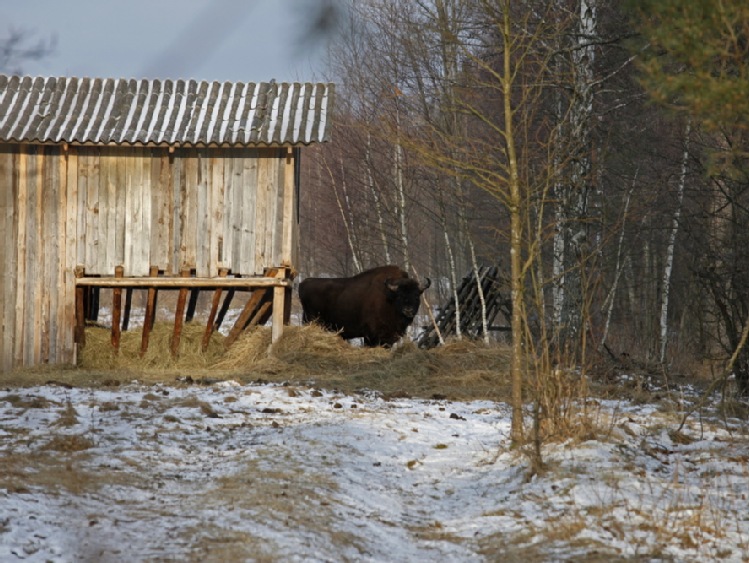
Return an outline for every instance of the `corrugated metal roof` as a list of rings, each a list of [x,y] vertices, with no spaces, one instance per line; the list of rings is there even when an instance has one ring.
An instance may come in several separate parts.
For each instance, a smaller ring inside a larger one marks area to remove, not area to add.
[[[329,140],[330,118],[334,95],[334,85],[329,83],[264,83],[214,82],[187,80],[153,80],[10,76],[0,75],[0,142],[47,142],[76,144],[217,145],[245,146],[263,144],[306,144]]]

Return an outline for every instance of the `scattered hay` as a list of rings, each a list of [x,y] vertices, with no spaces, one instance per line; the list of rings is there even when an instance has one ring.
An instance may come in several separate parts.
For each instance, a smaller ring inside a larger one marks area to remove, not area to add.
[[[49,442],[42,447],[42,450],[51,450],[59,452],[78,452],[87,450],[94,447],[93,441],[89,437],[78,435],[56,435]]]
[[[356,346],[315,325],[285,327],[282,338],[271,347],[271,328],[259,327],[245,333],[226,351],[221,333],[214,333],[206,353],[200,352],[204,326],[192,323],[184,326],[177,358],[171,357],[170,348],[173,327],[171,323],[157,323],[151,333],[148,352],[140,357],[141,330],[122,332],[119,354],[111,347],[111,332],[104,328],[90,327],[86,329],[86,345],[79,353],[79,367],[41,367],[35,370],[28,368],[1,377],[0,382],[19,385],[54,383],[65,385],[114,385],[136,379],[146,382],[174,382],[177,377],[189,381],[214,381],[218,379],[234,379],[244,383],[261,381],[319,386],[350,393],[366,390],[378,391],[386,397],[416,397],[440,399],[478,399],[507,400],[510,395],[509,374],[510,352],[507,347],[465,340],[449,342],[443,346],[429,350],[420,349],[410,341],[391,349]]]

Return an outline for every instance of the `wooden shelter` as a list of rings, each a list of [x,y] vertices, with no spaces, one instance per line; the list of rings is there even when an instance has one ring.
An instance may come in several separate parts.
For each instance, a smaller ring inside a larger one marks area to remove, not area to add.
[[[321,83],[246,83],[0,76],[0,238],[0,371],[46,363],[72,363],[76,356],[76,342],[83,343],[83,320],[91,306],[93,288],[112,287],[115,305],[122,289],[140,287],[153,292],[166,287],[180,289],[179,305],[187,291],[203,288],[215,290],[215,303],[222,289],[253,291],[254,310],[243,313],[257,322],[272,315],[274,339],[279,336],[284,319],[288,322],[289,291],[297,260],[299,165],[301,147],[328,140],[334,85]],[[119,311],[113,306],[113,343],[119,328]],[[174,321],[176,338],[181,314]]]

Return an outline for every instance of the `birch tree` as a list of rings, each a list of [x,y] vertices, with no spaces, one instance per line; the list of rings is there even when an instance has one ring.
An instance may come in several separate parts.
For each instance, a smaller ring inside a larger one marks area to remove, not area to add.
[[[533,120],[544,86],[543,76],[548,70],[548,52],[543,49],[541,38],[550,33],[548,13],[528,13],[514,7],[510,1],[492,2],[486,0],[475,3],[476,9],[473,32],[463,37],[447,34],[447,38],[456,44],[461,54],[466,75],[459,91],[453,88],[451,97],[440,106],[440,111],[452,111],[467,121],[466,131],[444,126],[444,115],[425,114],[423,122],[409,142],[409,147],[429,166],[448,177],[452,176],[483,191],[501,203],[509,220],[509,228],[498,225],[497,230],[506,234],[510,265],[512,350],[511,372],[513,413],[511,436],[514,444],[521,444],[524,435],[522,409],[528,347],[526,288],[529,273],[537,257],[526,236],[529,231],[529,203],[538,196],[535,175],[530,172],[530,155],[546,154],[546,150],[536,143],[529,144]],[[519,148],[519,139],[523,139],[525,145]]]
[[[660,364],[665,366],[668,340],[668,322],[669,300],[676,240],[678,234],[686,181],[689,152],[689,138],[691,130],[691,122],[687,121],[684,136],[684,147],[677,189],[677,203],[674,212],[666,252],[661,293],[660,338]]]
[[[573,39],[575,43],[570,46],[571,56],[572,91],[568,109],[558,102],[558,119],[562,120],[567,134],[563,137],[572,156],[568,161],[568,169],[557,182],[555,218],[556,226],[553,249],[553,311],[559,339],[560,348],[575,356],[582,328],[583,291],[581,276],[586,243],[589,236],[587,223],[589,187],[592,167],[591,122],[594,116],[594,67],[596,56],[597,30],[597,0],[579,0],[577,7],[577,29]]]

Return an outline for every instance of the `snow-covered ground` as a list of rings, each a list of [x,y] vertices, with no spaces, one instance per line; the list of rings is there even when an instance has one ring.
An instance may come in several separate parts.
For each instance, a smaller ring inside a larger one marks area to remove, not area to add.
[[[607,402],[591,403],[591,417],[599,426],[589,439],[543,446],[547,471],[529,479],[527,457],[509,449],[509,408],[504,403],[384,400],[374,395],[350,397],[304,387],[235,384],[146,386],[135,383],[121,387],[82,389],[53,385],[0,391],[0,561],[499,561],[595,560],[632,558],[685,561],[744,561],[749,558],[748,437],[694,418],[681,433],[675,433],[678,417],[661,413],[656,407]]]

